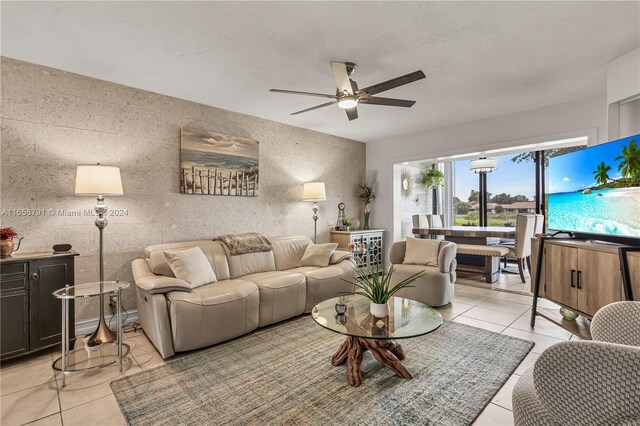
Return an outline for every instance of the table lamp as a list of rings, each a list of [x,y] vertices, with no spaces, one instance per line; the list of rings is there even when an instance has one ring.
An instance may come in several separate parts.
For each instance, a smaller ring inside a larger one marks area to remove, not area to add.
[[[304,183],[303,196],[303,201],[313,201],[313,205],[314,235],[314,244],[316,243],[317,235],[318,206],[317,201],[322,201],[326,200],[326,195],[325,186],[324,182],[308,182]]]
[[[103,231],[106,227],[108,222],[105,216],[107,212],[107,208],[104,202],[104,195],[115,196],[119,196],[123,195],[123,190],[119,166],[111,166],[98,164],[94,165],[78,165],[76,170],[75,191],[75,195],[86,196],[95,196],[97,199],[95,210],[98,216],[94,222],[99,231],[99,267],[100,295],[99,299],[100,303],[100,314],[98,327],[90,337],[88,341],[88,346],[94,346],[115,341],[116,337],[114,332],[107,325],[104,318],[104,303],[103,299],[104,281],[104,256]]]

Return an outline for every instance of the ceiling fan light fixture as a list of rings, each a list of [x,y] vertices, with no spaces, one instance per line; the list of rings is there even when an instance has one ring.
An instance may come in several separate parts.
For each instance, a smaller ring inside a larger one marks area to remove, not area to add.
[[[347,109],[356,107],[358,104],[358,100],[356,97],[352,96],[348,96],[341,98],[338,102],[338,106],[343,109]]]

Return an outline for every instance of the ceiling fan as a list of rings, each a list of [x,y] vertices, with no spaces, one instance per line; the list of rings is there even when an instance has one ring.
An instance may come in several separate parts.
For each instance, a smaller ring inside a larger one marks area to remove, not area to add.
[[[349,62],[340,62],[332,61],[330,62],[337,87],[335,95],[307,92],[278,89],[271,89],[270,92],[293,94],[319,97],[332,99],[331,101],[306,109],[292,113],[291,115],[296,115],[332,105],[337,103],[339,107],[345,109],[346,115],[350,121],[358,118],[357,105],[362,104],[404,107],[410,107],[414,105],[416,101],[378,97],[372,96],[380,93],[425,78],[425,74],[421,70],[396,78],[361,89],[359,89],[357,83],[350,78],[351,75],[357,67],[355,63]]]

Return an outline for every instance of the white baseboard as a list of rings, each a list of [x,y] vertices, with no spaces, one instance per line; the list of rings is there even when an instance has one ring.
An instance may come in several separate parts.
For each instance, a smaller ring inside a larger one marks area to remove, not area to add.
[[[80,321],[75,324],[75,336],[84,336],[93,332],[97,328],[99,320],[99,317],[94,317],[96,318]],[[131,310],[127,311],[128,315],[123,325],[133,324],[138,320],[137,310]],[[111,321],[112,328],[115,328],[116,320],[115,322],[115,316]],[[109,324],[110,315],[105,316],[105,321]],[[123,317],[126,315],[122,313]]]

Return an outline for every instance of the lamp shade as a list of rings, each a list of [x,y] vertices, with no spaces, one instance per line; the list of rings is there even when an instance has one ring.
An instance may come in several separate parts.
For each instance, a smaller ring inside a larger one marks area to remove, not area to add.
[[[308,182],[304,183],[303,196],[303,200],[308,201],[321,201],[326,200],[326,195],[325,186],[324,182]]]
[[[96,164],[97,165],[78,165],[76,170],[75,191],[75,195],[92,196],[104,195],[115,196],[123,195],[123,190],[119,166],[112,166]]]
[[[490,158],[482,157],[475,160],[470,161],[469,166],[470,170],[476,173],[489,173],[493,171],[497,168],[497,160],[494,158]]]

